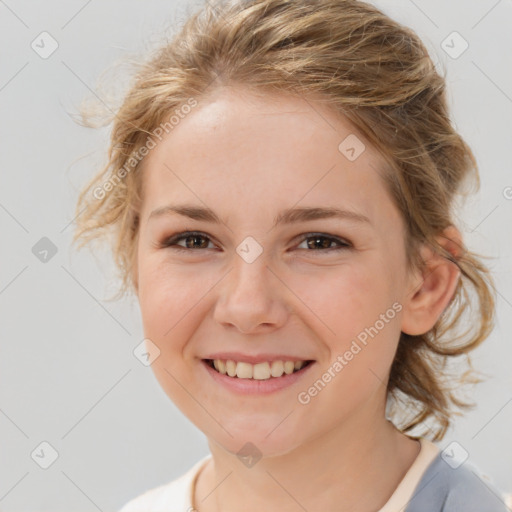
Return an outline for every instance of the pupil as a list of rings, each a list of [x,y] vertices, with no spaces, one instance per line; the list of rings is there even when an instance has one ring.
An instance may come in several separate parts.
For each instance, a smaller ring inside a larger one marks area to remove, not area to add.
[[[318,237],[311,239],[311,242],[310,247],[319,247],[316,245],[315,244],[320,241],[320,245],[320,247],[327,248],[329,248],[330,241],[327,238],[323,237]],[[323,242],[321,242],[322,241],[323,239]]]
[[[198,235],[189,235],[191,236],[187,237],[187,245],[188,248],[193,248],[198,246],[194,243],[194,242],[198,241],[197,240],[202,238],[202,236]],[[193,242],[192,243],[188,243],[189,240],[193,240]],[[201,245],[200,243],[199,246]]]

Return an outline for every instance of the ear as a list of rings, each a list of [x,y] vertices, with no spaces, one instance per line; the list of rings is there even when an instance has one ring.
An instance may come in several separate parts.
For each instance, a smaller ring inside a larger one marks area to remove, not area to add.
[[[460,277],[460,271],[456,265],[445,257],[434,252],[432,248],[423,245],[421,249],[421,254],[425,262],[425,267],[422,272],[419,271],[410,275],[408,291],[403,303],[404,307],[401,330],[405,333],[411,335],[420,335],[426,333],[433,327],[452,299]],[[437,240],[456,260],[464,250],[461,233],[453,226],[449,226]]]
[[[139,293],[138,286],[138,270],[136,262],[135,262],[132,269],[131,273],[131,277],[134,289],[137,296],[138,298],[138,291]]]
[[[134,213],[135,218],[134,222],[138,227],[136,235],[132,243],[134,244],[133,249],[133,253],[131,267],[130,271],[131,279],[136,295],[138,296],[139,289],[138,288],[138,255],[140,232],[139,217],[138,213]]]
[[[130,272],[131,282],[132,280],[133,287],[138,298],[139,289],[138,286],[138,249],[139,237],[137,234],[134,241],[135,246],[133,249],[134,253],[133,254]]]
[[[138,298],[139,289],[138,284],[138,249],[136,246],[135,251],[135,253],[133,259],[132,267],[130,272],[131,274],[131,278],[133,285],[133,287]]]

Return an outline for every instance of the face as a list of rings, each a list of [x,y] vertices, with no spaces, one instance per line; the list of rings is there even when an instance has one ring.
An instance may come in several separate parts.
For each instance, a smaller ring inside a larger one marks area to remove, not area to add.
[[[250,441],[265,455],[286,453],[337,428],[357,424],[359,429],[371,428],[373,422],[384,416],[386,381],[401,332],[402,304],[408,292],[403,221],[382,183],[383,162],[377,152],[347,121],[315,102],[282,95],[255,95],[241,88],[224,87],[200,103],[146,157],[137,255],[136,278],[145,337],[157,346],[161,354],[151,365],[162,388],[181,410],[212,441],[234,453]],[[328,216],[336,208],[343,213]]]

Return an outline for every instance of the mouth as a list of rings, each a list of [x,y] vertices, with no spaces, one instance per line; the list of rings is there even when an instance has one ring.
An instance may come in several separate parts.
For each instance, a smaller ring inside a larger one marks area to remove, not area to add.
[[[244,361],[240,361],[217,359],[203,359],[203,362],[219,374],[236,379],[259,380],[259,381],[280,379],[289,375],[302,372],[314,362],[313,360],[281,360],[265,361],[253,364]]]

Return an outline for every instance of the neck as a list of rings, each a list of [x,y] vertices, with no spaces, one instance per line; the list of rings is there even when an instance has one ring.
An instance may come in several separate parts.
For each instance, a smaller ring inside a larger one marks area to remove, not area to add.
[[[195,492],[195,507],[202,512],[221,512],[276,510],[283,512],[300,512],[304,510],[325,510],[373,512],[380,509],[388,500],[419,453],[419,443],[402,434],[382,416],[380,421],[362,423],[355,421],[332,430],[283,455],[264,457],[251,468],[245,467],[236,456],[215,443],[210,442],[212,460],[199,475]],[[370,429],[362,428],[362,424],[371,425]]]

